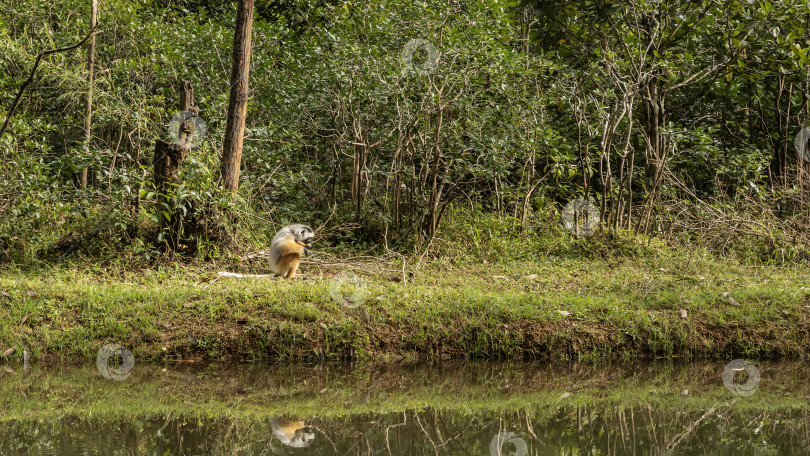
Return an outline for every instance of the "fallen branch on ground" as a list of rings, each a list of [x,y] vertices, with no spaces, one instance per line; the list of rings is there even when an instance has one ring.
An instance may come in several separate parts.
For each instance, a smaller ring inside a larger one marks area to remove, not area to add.
[[[244,274],[220,271],[216,280],[223,277],[242,278],[271,278],[277,276],[274,274]]]

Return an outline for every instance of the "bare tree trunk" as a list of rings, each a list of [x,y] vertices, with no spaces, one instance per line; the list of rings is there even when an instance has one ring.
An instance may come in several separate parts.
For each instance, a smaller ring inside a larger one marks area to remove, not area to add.
[[[221,167],[221,180],[226,191],[234,191],[238,190],[248,94],[249,68],[251,48],[251,34],[253,18],[254,0],[239,0],[237,10],[233,50],[231,80],[231,84]]]
[[[783,114],[781,108],[782,98],[785,93],[785,88],[786,78],[783,74],[779,74],[777,82],[777,91],[775,101],[775,114],[778,125],[778,138],[770,165],[769,169],[772,177],[772,185],[777,186],[787,186],[788,160],[787,156],[789,140],[790,114],[790,109],[792,101],[792,82],[787,91],[787,101],[786,114]]]
[[[360,224],[362,216],[365,186],[363,181],[368,151],[368,147],[362,135],[362,132],[358,132],[356,128],[356,134],[355,141],[357,141],[354,146],[352,180],[351,193],[352,191],[352,199],[355,210],[355,222]]]
[[[89,151],[92,134],[91,125],[92,127],[92,111],[93,95],[94,73],[95,49],[95,35],[90,37],[87,54],[87,67],[88,73],[87,77],[88,87],[88,91],[86,99],[86,104],[84,124],[84,129],[85,135],[84,144],[85,152]],[[90,0],[91,6],[90,29],[95,29],[97,25],[98,5],[97,0]],[[88,181],[88,168],[84,167],[78,174],[78,180],[81,187],[86,189]]]
[[[442,164],[443,154],[440,144],[441,139],[440,134],[444,120],[444,109],[445,105],[440,104],[438,110],[438,115],[434,130],[432,147],[434,151],[432,170],[432,179],[427,218],[425,222],[425,230],[427,238],[432,238],[436,233],[438,226],[439,205],[442,199],[442,194],[444,190],[445,180],[449,172],[450,164],[449,160],[445,162],[444,169],[440,174],[440,168]],[[503,206],[501,202],[498,207],[502,210]]]
[[[808,121],[810,121],[810,63],[805,65],[808,78],[803,82],[804,90],[801,90],[802,96],[802,105],[799,112],[803,112],[803,121],[800,122],[799,126],[800,130],[809,127]],[[810,165],[805,158],[808,154],[804,153],[799,153],[797,159],[797,176],[799,187],[802,192],[800,193],[804,195],[805,181],[807,170],[807,165]],[[810,22],[810,13],[808,13],[808,19]],[[803,207],[805,200],[802,198]]]
[[[196,123],[198,108],[193,106],[193,90],[189,81],[182,80],[180,107],[182,112],[177,141],[172,143],[167,143],[158,139],[155,144],[153,164],[154,170],[154,179],[157,195],[156,211],[162,230],[170,221],[171,227],[169,235],[169,240],[173,248],[177,248],[182,229],[182,213],[174,208],[169,193],[172,188],[180,183],[179,174],[180,166],[190,150]]]
[[[642,213],[637,222],[635,233],[648,234],[650,217],[655,203],[659,198],[662,178],[668,158],[666,139],[662,131],[666,121],[665,102],[665,93],[659,83],[659,75],[654,73],[645,84],[643,101],[645,118],[644,123],[644,136],[647,142],[645,159],[648,194]]]

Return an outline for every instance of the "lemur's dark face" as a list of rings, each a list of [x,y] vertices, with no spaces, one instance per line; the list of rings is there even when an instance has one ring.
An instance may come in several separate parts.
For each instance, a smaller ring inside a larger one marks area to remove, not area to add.
[[[298,225],[294,230],[295,238],[296,243],[303,246],[308,248],[311,247],[311,244],[314,237],[314,231],[310,227],[302,225]]]

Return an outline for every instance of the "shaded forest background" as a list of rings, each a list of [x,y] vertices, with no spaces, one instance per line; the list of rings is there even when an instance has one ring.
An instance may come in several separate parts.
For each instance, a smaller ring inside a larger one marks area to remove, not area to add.
[[[597,234],[573,245],[615,245],[615,239],[658,237],[676,245],[693,245],[760,264],[810,260],[810,235],[807,127],[810,120],[810,8],[806,1],[426,1],[257,0],[253,27],[248,108],[239,192],[223,192],[219,172],[228,102],[236,4],[217,0],[100,0],[92,86],[87,79],[87,45],[44,57],[0,141],[0,261],[25,263],[75,255],[150,259],[176,253],[207,258],[267,246],[278,226],[291,222],[311,224],[326,243],[400,250],[480,248],[480,239],[502,239],[504,249],[530,238],[528,255],[572,237],[559,223],[560,208],[574,198],[590,199],[603,216]],[[90,0],[17,0],[0,8],[0,119],[4,119],[40,52],[75,44],[90,32]],[[200,118],[204,120],[180,169],[180,184],[159,191],[153,180],[153,153],[156,140],[170,141],[171,117],[180,111],[183,80],[190,82]],[[93,114],[88,145],[84,120],[87,96],[92,91]],[[160,216],[183,222],[165,224]]]

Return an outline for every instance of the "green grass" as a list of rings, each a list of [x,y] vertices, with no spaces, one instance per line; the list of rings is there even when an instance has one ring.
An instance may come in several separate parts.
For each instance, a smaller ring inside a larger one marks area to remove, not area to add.
[[[339,265],[304,264],[305,279],[214,279],[217,271],[266,272],[261,262],[177,265],[132,270],[124,260],[103,267],[77,263],[0,272],[0,350],[17,345],[13,358],[20,358],[22,336],[29,340],[34,357],[44,360],[91,359],[104,343],[118,343],[130,348],[138,357],[151,359],[210,358],[253,359],[354,358],[386,360],[437,358],[527,358],[626,359],[657,357],[726,358],[736,356],[763,358],[806,356],[810,351],[810,281],[803,267],[756,267],[627,240],[628,251],[651,250],[638,257],[583,254],[524,254],[506,262],[485,258],[502,247],[458,253],[449,247],[435,247],[429,255],[404,258],[406,281],[390,281],[390,275],[402,276],[403,260],[372,260]],[[365,282],[369,294],[363,305],[369,320],[359,308],[344,308],[333,301],[328,290],[335,273],[354,270]],[[560,249],[573,251],[587,243],[587,249],[601,250],[599,238],[571,242]],[[320,251],[315,260],[335,262],[335,256]],[[739,304],[731,305],[725,291]]]

